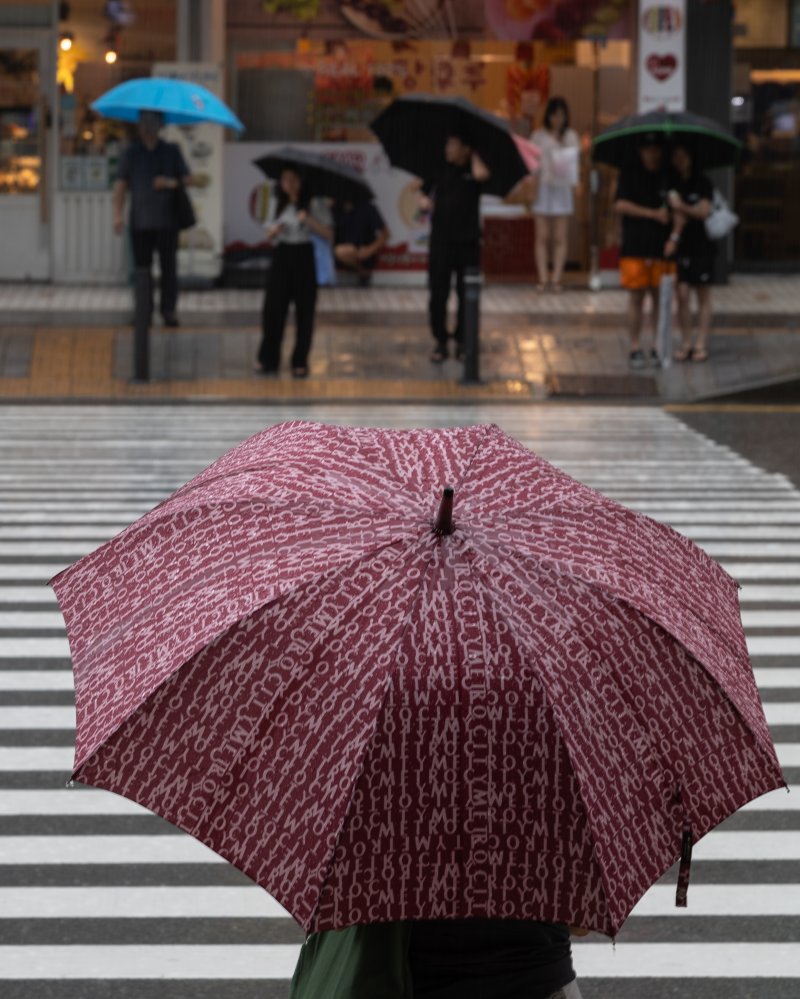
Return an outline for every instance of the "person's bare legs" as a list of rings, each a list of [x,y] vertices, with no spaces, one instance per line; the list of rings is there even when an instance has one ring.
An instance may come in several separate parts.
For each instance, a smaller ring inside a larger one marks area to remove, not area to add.
[[[549,266],[548,268],[549,247],[551,236],[551,217],[536,214],[535,219],[535,253],[538,279],[537,286],[540,290],[544,290],[548,282]]]
[[[681,336],[681,345],[674,358],[679,361],[687,360],[691,356],[692,346],[691,311],[691,287],[685,282],[680,282],[677,286],[679,328]]]
[[[553,240],[553,264],[552,283],[555,290],[561,290],[561,282],[567,256],[569,215],[560,215],[552,218]]]
[[[705,285],[696,288],[698,303],[698,331],[694,354],[697,360],[705,360],[708,355],[708,340],[710,332],[712,316],[711,286]]]
[[[629,291],[628,314],[628,328],[630,340],[630,352],[641,350],[641,335],[643,316],[643,307],[647,289],[636,289]]]

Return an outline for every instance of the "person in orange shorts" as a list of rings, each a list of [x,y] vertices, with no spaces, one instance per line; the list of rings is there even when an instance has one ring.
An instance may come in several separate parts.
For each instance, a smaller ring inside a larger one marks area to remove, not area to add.
[[[662,276],[675,272],[674,257],[677,249],[678,233],[672,231],[671,216],[667,201],[668,185],[663,159],[663,144],[658,133],[644,133],[639,142],[636,161],[620,173],[614,208],[622,219],[622,248],[620,262],[621,283],[629,292],[628,323],[630,342],[629,365],[635,369],[644,368],[649,362],[641,343],[644,307],[647,297],[651,297],[654,332],[658,314],[659,288]],[[655,349],[650,349],[650,364],[658,367],[659,359]]]

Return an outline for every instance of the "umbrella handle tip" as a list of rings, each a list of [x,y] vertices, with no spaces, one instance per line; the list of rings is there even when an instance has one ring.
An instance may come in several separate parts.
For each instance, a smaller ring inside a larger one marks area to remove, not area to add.
[[[452,519],[454,490],[450,485],[443,488],[442,497],[434,527],[434,533],[440,536],[445,536],[453,533],[453,517]]]

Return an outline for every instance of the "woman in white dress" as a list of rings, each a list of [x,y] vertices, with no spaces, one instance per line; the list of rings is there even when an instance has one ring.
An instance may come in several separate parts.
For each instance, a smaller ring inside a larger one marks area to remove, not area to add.
[[[531,140],[541,151],[538,193],[533,208],[536,221],[535,248],[538,277],[538,290],[543,291],[548,287],[549,261],[552,252],[552,278],[550,286],[554,291],[562,291],[561,279],[566,261],[569,218],[574,214],[574,190],[578,183],[579,173],[579,136],[569,125],[569,110],[566,101],[560,97],[552,97],[546,106],[543,125],[532,133]]]

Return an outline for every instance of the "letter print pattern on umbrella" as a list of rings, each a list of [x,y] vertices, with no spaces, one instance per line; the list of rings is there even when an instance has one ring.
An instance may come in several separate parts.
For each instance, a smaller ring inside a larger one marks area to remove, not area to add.
[[[55,580],[74,656],[79,721],[76,778],[132,797],[208,844],[272,893],[309,930],[390,919],[483,916],[565,920],[614,934],[640,896],[679,856],[685,826],[696,840],[748,800],[783,783],[749,664],[733,580],[688,539],[587,489],[491,426],[442,431],[370,431],[297,423],[266,430],[226,455],[146,517]],[[455,488],[454,532],[440,537],[432,523],[444,485]]]

